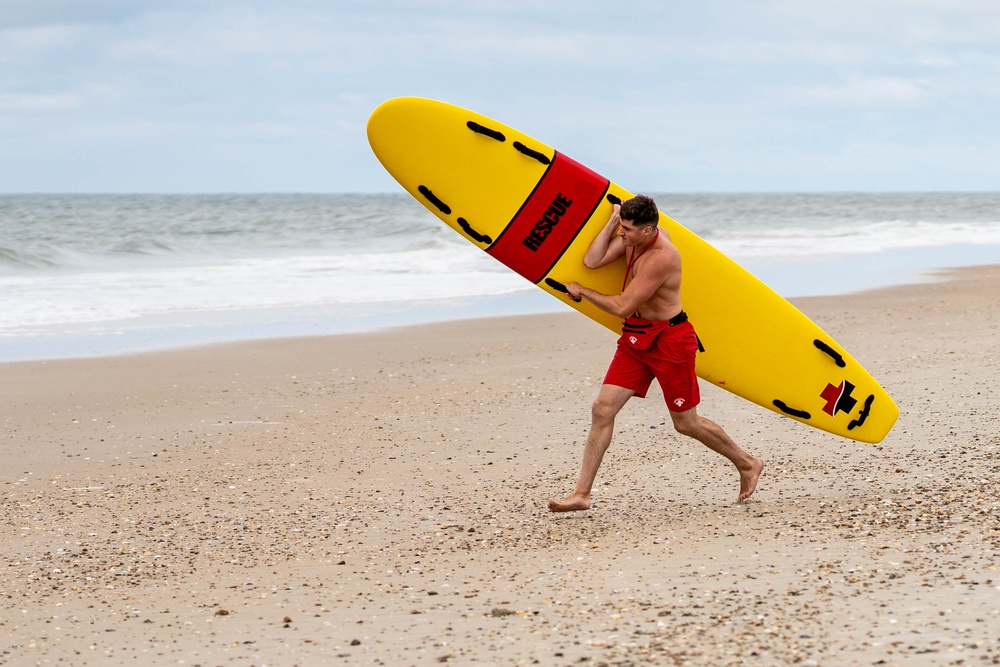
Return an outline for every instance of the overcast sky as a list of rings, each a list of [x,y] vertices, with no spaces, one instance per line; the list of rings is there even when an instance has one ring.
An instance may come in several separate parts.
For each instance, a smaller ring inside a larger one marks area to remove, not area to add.
[[[386,98],[411,95],[440,99],[472,109],[514,126],[637,192],[762,191],[999,190],[1000,179],[1000,3],[995,0],[617,0],[213,0],[0,0],[0,192],[398,192],[367,146],[364,126],[371,111]]]

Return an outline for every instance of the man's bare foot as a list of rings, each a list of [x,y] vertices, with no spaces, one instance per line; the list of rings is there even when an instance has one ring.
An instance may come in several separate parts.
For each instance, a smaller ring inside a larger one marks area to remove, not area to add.
[[[737,502],[742,502],[752,495],[756,489],[758,481],[764,466],[764,460],[754,457],[749,468],[745,469],[739,469],[740,479],[740,492]]]
[[[548,499],[548,508],[553,512],[566,512],[586,510],[590,508],[590,502],[589,497],[576,496],[574,493],[561,500]]]

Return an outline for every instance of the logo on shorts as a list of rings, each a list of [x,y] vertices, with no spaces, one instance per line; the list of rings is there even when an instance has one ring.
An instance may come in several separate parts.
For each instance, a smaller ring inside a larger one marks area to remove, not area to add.
[[[634,346],[636,344],[638,339],[637,338],[636,336],[630,336],[629,338],[630,344],[631,342]]]
[[[685,403],[685,399],[681,398],[676,398],[673,402],[675,406],[679,408],[682,407]]]

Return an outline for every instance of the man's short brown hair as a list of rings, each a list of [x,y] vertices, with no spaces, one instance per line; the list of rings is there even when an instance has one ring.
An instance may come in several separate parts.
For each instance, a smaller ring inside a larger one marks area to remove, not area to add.
[[[645,195],[637,195],[630,199],[622,202],[620,209],[620,217],[629,221],[638,226],[648,226],[657,224],[659,219],[659,213],[656,205],[653,199]]]

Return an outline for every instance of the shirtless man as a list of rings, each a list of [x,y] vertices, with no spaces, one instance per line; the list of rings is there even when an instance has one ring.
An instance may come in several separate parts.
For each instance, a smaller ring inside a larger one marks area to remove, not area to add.
[[[681,258],[677,249],[657,226],[659,215],[655,202],[649,197],[639,195],[616,206],[610,219],[588,248],[583,262],[588,268],[596,269],[626,256],[627,266],[624,289],[619,295],[607,295],[575,283],[565,285],[571,297],[587,299],[601,309],[625,319],[623,334],[598,396],[592,407],[592,420],[577,484],[573,492],[561,500],[548,500],[548,508],[554,512],[578,511],[590,508],[591,492],[599,467],[612,439],[615,417],[633,395],[644,397],[654,377],[660,383],[675,430],[696,439],[734,464],[739,472],[740,488],[737,502],[743,501],[755,491],[764,462],[742,450],[717,424],[697,414],[696,406],[701,400],[694,366],[698,342],[692,326],[683,312],[680,298]]]

